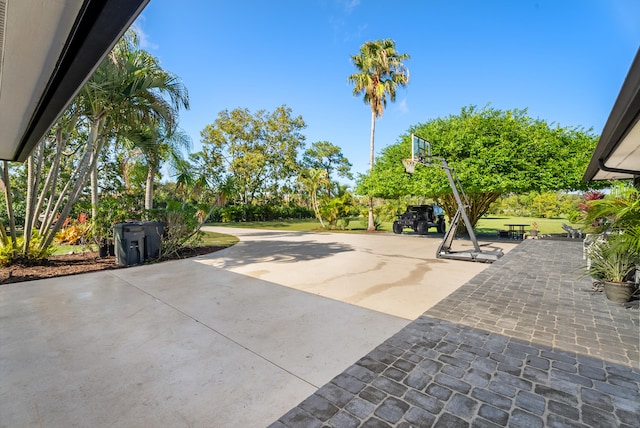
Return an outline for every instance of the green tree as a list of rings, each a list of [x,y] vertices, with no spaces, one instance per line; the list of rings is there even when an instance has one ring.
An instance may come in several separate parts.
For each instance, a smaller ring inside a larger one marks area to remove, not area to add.
[[[325,226],[320,209],[320,197],[319,192],[321,188],[326,186],[329,182],[326,170],[323,169],[309,168],[301,172],[298,178],[303,190],[309,195],[312,207],[316,217],[319,221],[323,229]]]
[[[383,115],[387,102],[387,96],[393,103],[396,98],[396,92],[399,86],[404,87],[409,83],[409,72],[403,61],[410,58],[408,54],[401,54],[396,51],[395,42],[391,39],[386,39],[366,42],[360,47],[360,53],[351,57],[352,62],[357,71],[349,76],[348,80],[353,86],[353,94],[357,96],[364,94],[363,101],[371,108],[370,161],[370,172],[374,166],[374,154],[375,120]],[[369,194],[368,225],[368,230],[375,230],[373,207],[373,195]]]
[[[323,169],[326,173],[328,179],[327,188],[328,195],[331,196],[331,187],[332,175],[334,171],[341,177],[349,179],[354,179],[351,170],[351,164],[343,154],[341,148],[327,141],[313,142],[310,148],[306,149],[303,155],[303,164],[306,168]]]
[[[99,200],[99,162],[102,152],[112,142],[125,135],[131,135],[136,132],[142,133],[144,128],[161,124],[168,130],[173,130],[177,121],[179,108],[189,108],[187,91],[178,77],[163,69],[158,60],[146,51],[140,48],[136,33],[130,30],[116,45],[81,91],[78,100],[82,115],[87,118],[90,130],[88,145],[91,155],[91,161],[89,166],[91,185],[92,216],[96,217]]]
[[[189,107],[185,89],[177,77],[161,69],[159,62],[148,53],[138,48],[135,33],[129,32],[116,45],[53,128],[36,147],[26,162],[24,237],[21,252],[24,257],[39,257],[45,254],[53,239],[85,192],[87,181],[90,181],[92,209],[93,218],[97,216],[98,198],[98,171],[100,159],[105,159],[105,147],[122,136],[123,132],[137,125],[149,126],[152,120],[167,125],[167,129],[173,129],[177,120],[177,112],[180,107]],[[9,175],[9,167],[7,163],[2,169],[2,178],[6,201],[15,195]],[[11,243],[14,248],[14,255],[18,258],[15,232],[10,226],[12,238],[2,236],[4,245]],[[31,245],[31,237],[37,228],[39,237],[37,246]],[[8,222],[15,224],[15,219]]]
[[[165,162],[170,162],[174,170],[178,162],[183,160],[182,150],[191,148],[191,141],[189,136],[178,127],[172,130],[167,129],[165,125],[154,120],[149,120],[148,124],[139,124],[127,134],[127,139],[131,146],[133,157],[145,168],[145,190],[144,205],[146,210],[151,210],[153,206],[154,181],[161,165]]]
[[[444,172],[441,168],[418,165],[413,175],[406,174],[401,161],[411,153],[410,134],[414,133],[431,142],[432,155],[446,159],[455,172],[470,201],[469,217],[473,226],[501,194],[585,189],[587,184],[581,180],[589,158],[585,154],[593,151],[598,137],[581,128],[552,126],[543,120],[530,118],[526,110],[512,110],[502,111],[487,107],[480,109],[472,106],[463,108],[460,114],[432,120],[412,127],[397,143],[386,147],[377,161],[373,171],[361,180],[359,191],[383,197],[397,197],[403,195],[424,195],[436,199],[450,217],[454,214],[457,208]]]
[[[2,185],[5,195],[10,235],[2,235],[2,246],[12,246],[11,260],[28,259],[32,260],[45,257],[56,233],[63,224],[62,213],[67,217],[71,212],[73,205],[81,196],[87,177],[87,166],[91,156],[84,150],[86,137],[84,123],[79,116],[76,103],[72,103],[68,110],[63,114],[54,126],[36,146],[24,165],[14,164],[13,168],[5,160],[2,170]],[[22,243],[18,244],[16,228],[16,207],[24,207],[23,215],[24,221]]]
[[[355,199],[352,193],[348,191],[346,186],[337,186],[337,191],[334,197],[326,196],[321,199],[320,209],[320,213],[324,219],[325,218],[332,228],[338,227],[344,229],[348,226],[351,214],[353,214],[357,204]]]
[[[533,199],[533,212],[535,216],[549,218],[558,217],[561,213],[560,205],[560,201],[557,192],[541,192],[543,193],[536,194]]]
[[[146,51],[139,48],[138,41],[135,33],[129,31],[126,36],[120,40],[110,55],[92,79],[101,83],[104,77],[108,84],[116,83],[116,87],[97,103],[104,109],[108,110],[110,122],[104,123],[111,128],[111,133],[122,136],[136,147],[143,156],[146,164],[145,206],[151,210],[153,203],[153,180],[162,162],[180,155],[180,150],[191,146],[188,137],[177,128],[179,109],[189,109],[189,99],[187,89],[176,75],[162,68],[158,60]],[[92,180],[92,203],[97,204],[97,185]],[[83,93],[90,98],[95,95],[91,85],[87,85]]]
[[[297,175],[299,168],[297,158],[299,150],[303,147],[305,138],[301,132],[306,126],[301,116],[293,117],[291,109],[283,105],[271,113],[261,110],[252,115],[248,109],[223,110],[213,124],[207,125],[201,133],[203,148],[200,158],[208,162],[208,167],[219,172],[225,168],[233,178],[241,203],[245,205],[252,204],[260,197],[264,200],[268,198],[277,198],[285,186],[291,184]]]

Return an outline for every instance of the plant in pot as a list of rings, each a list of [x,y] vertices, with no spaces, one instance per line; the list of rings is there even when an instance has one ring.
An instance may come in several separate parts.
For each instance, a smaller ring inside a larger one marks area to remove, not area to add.
[[[533,221],[531,225],[530,234],[531,237],[537,237],[538,235],[538,226],[537,222]]]
[[[629,245],[630,241],[620,234],[616,234],[605,241],[597,242],[590,246],[588,251],[591,262],[587,272],[594,278],[602,282],[605,293],[608,299],[618,303],[623,303],[628,302],[637,290],[637,286],[633,281],[637,266],[640,265],[640,254],[633,246]]]

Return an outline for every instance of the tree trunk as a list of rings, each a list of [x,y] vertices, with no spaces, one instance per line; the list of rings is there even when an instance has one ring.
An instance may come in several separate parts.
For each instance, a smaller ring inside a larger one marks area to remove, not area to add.
[[[46,229],[51,225],[51,212],[54,202],[57,197],[57,191],[58,177],[61,157],[68,134],[68,133],[63,134],[60,126],[59,125],[56,133],[55,150],[54,158],[38,201],[38,212],[41,208],[47,199],[46,207],[44,210],[44,218],[40,225],[40,236],[44,236]]]
[[[91,128],[90,143],[88,149],[91,151],[92,155],[90,171],[90,182],[91,192],[92,218],[97,218],[98,214],[99,195],[98,182],[98,158],[102,148],[100,132],[105,121],[104,119],[98,119],[91,122]]]
[[[370,168],[369,170],[371,174],[374,164],[374,156],[375,150],[374,146],[375,124],[376,115],[372,109],[371,124],[370,147]],[[373,196],[369,196],[368,213],[368,224],[367,231],[375,231],[376,229],[374,220],[373,203]]]
[[[57,220],[52,227],[47,230],[46,237],[44,235],[41,244],[41,251],[44,251],[51,243],[56,234],[60,229],[65,219],[70,213],[73,206],[79,198],[85,186],[92,171],[97,171],[98,156],[102,146],[101,141],[96,140],[98,133],[92,129],[89,143],[87,145],[85,153],[74,174],[76,180],[72,185],[73,178],[66,184],[64,189],[59,196],[53,212],[57,212],[68,192],[68,196]],[[73,190],[69,191],[73,184]]]
[[[92,218],[97,218],[98,216],[99,192],[98,183],[98,177],[97,164],[96,167],[92,168],[90,174],[91,196]]]
[[[483,193],[467,195],[469,198],[469,207],[466,208],[467,215],[472,226],[475,227],[480,218],[487,212],[491,204],[500,197],[500,193],[494,192],[487,192]],[[453,194],[447,194],[438,197],[437,201],[438,205],[442,207],[450,220],[457,210],[458,206]],[[463,222],[459,222],[457,234],[461,235],[466,233],[466,227]]]
[[[5,200],[7,208],[9,220],[9,224],[12,243],[12,246],[15,252],[17,243],[16,244],[17,236],[16,231],[15,218],[13,208],[13,200],[10,182],[9,171],[9,166],[8,161],[4,160],[3,163],[2,176],[2,180],[4,184]],[[5,228],[4,223],[0,227]]]
[[[145,193],[145,210],[151,210],[153,207],[153,194],[154,186],[155,166],[151,163],[149,163],[147,171]]]
[[[33,169],[34,169],[33,155],[31,153],[27,160],[27,193],[26,197],[25,220],[23,232],[23,243],[22,254],[27,255],[29,250],[31,238],[31,234],[33,222],[33,211],[34,207],[33,204],[34,182],[35,182]]]
[[[317,195],[317,187],[314,186],[312,189],[311,196],[312,203],[314,212],[321,225],[321,226],[324,230],[325,226],[322,217],[320,213],[318,200]]]

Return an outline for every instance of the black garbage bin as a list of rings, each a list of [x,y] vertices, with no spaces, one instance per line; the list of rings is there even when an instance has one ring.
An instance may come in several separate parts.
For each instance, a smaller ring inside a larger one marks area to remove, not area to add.
[[[128,266],[143,263],[145,259],[145,231],[143,226],[138,223],[119,223],[114,225],[114,234],[116,263],[121,266]]]
[[[145,235],[145,242],[144,246],[145,252],[145,260],[158,258],[160,255],[160,251],[165,224],[161,222],[146,221],[138,223],[143,227]]]

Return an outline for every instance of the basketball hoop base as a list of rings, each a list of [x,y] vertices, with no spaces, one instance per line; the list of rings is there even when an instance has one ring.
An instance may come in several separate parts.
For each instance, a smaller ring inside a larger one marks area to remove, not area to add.
[[[411,158],[406,158],[408,159],[403,159],[402,162],[404,166],[407,173],[412,174],[415,172],[415,167],[417,163],[417,161]]]

